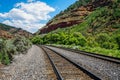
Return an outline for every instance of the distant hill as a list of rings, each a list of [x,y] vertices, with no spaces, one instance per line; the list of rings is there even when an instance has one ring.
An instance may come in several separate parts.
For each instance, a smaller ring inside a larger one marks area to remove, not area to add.
[[[7,38],[12,38],[16,36],[17,35],[26,36],[24,37],[30,38],[28,37],[32,36],[32,34],[26,31],[21,29],[22,28],[17,28],[7,25],[0,23],[0,37]]]
[[[77,1],[66,9],[67,10],[62,11],[47,23],[46,26],[45,26],[38,31],[37,34],[41,34],[50,32],[59,28],[71,27],[73,25],[79,24],[85,21],[86,17],[89,15],[98,8],[110,5],[113,3],[112,0],[80,0],[78,1]]]

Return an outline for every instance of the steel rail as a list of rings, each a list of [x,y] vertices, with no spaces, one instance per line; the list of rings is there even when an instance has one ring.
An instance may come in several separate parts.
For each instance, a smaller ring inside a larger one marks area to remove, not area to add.
[[[58,80],[63,80],[63,79],[60,73],[54,63],[54,62],[49,55],[42,46],[41,47],[46,54],[49,59],[54,71],[56,75]]]

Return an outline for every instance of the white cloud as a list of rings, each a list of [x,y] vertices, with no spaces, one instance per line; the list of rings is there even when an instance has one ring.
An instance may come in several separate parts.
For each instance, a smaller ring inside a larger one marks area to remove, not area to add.
[[[21,2],[22,3],[17,3],[14,8],[9,11],[10,12],[4,13],[0,13],[0,18],[4,19],[6,21],[3,21],[3,23],[13,26],[19,27],[31,32],[34,32],[42,26],[46,24],[44,24],[40,23],[40,21],[49,19],[50,18],[49,13],[54,11],[56,10],[45,3],[38,1],[32,2],[35,0],[28,0],[29,3],[25,3]]]

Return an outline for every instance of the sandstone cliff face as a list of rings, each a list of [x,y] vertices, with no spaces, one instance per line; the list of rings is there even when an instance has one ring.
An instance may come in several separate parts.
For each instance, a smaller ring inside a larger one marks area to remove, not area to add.
[[[40,29],[40,33],[47,33],[54,30],[58,28],[63,28],[68,27],[73,25],[78,24],[84,21],[84,17],[90,14],[92,10],[90,8],[83,6],[79,8],[71,11],[65,14],[63,13],[61,13],[61,16],[56,17],[52,20],[48,22],[44,28]]]
[[[62,28],[69,27],[73,25],[78,24],[84,21],[84,18],[87,16],[98,7],[106,6],[106,5],[110,4],[112,0],[90,0],[90,2],[86,5],[81,6],[77,8],[75,8],[69,11],[65,12],[64,11],[59,14],[56,16],[45,25],[47,26],[45,26],[38,31],[37,34],[42,34],[47,33],[54,30],[58,28]]]

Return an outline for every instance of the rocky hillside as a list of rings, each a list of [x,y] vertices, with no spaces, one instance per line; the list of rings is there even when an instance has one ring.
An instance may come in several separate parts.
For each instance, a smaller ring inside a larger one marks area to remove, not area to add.
[[[24,36],[28,38],[32,36],[32,34],[26,31],[21,29],[22,28],[17,28],[10,26],[0,23],[0,37],[7,38],[12,38],[16,36],[17,35],[19,35]]]
[[[36,33],[41,35],[36,35],[32,40],[33,43],[42,44],[49,44],[60,45],[71,48],[83,50],[85,51],[97,53],[109,56],[111,56],[120,58],[120,0],[79,0],[64,11],[59,14],[47,23],[48,24]],[[48,34],[43,34],[46,33]]]
[[[45,26],[36,33],[40,34],[47,33],[51,31],[56,30],[58,28],[63,28],[71,26],[77,24],[84,22],[86,16],[87,16],[97,9],[99,7],[107,6],[111,4],[112,4],[112,0],[81,0],[77,1],[65,10],[63,11],[62,11],[47,23],[46,26]]]

